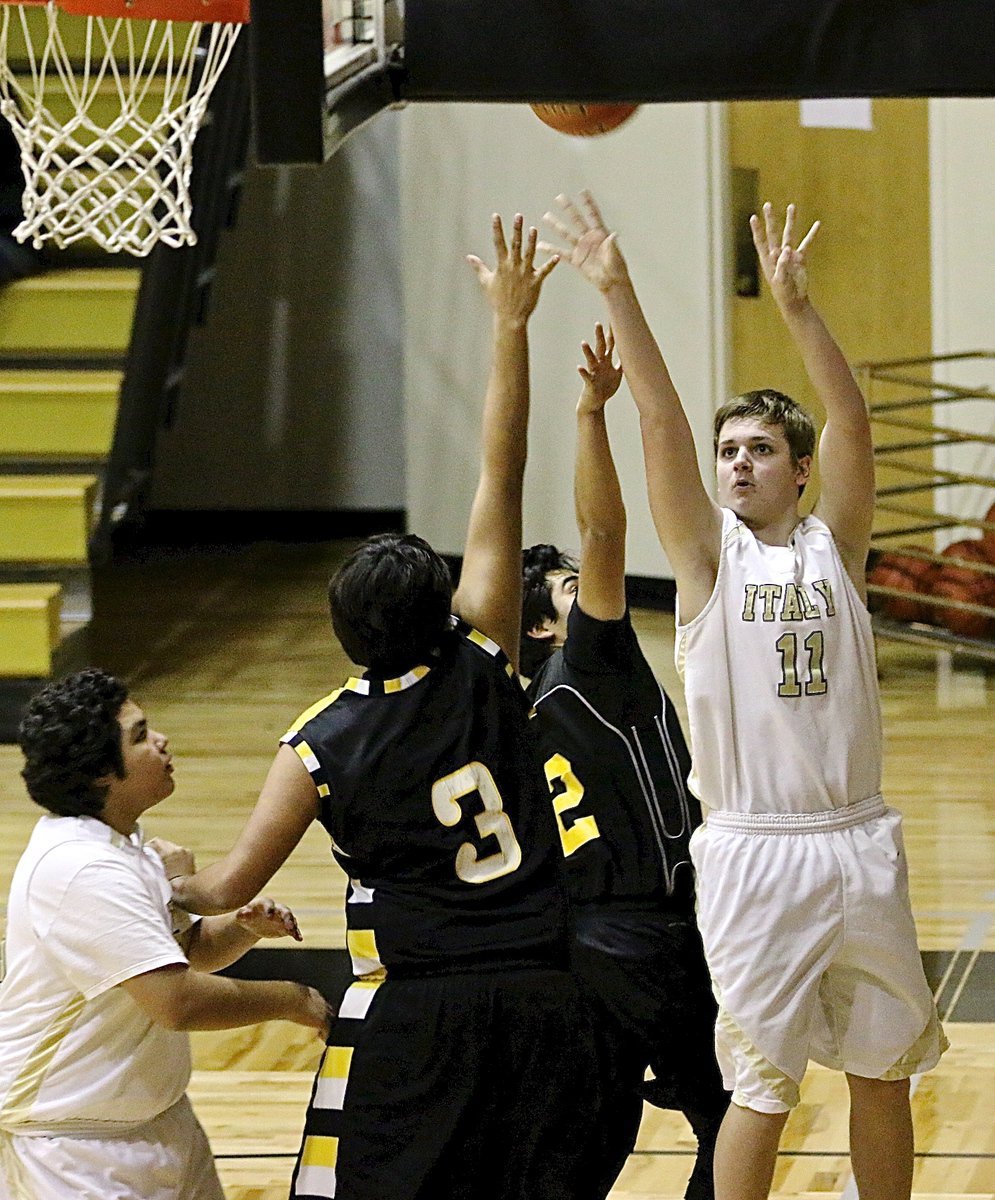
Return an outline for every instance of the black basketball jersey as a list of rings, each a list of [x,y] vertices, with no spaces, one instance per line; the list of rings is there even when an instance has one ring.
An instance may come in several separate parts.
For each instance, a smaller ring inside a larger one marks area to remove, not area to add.
[[[677,715],[640,649],[628,612],[618,621],[602,622],[585,614],[576,601],[569,613],[567,642],[542,665],[527,690],[538,710],[543,759],[560,837],[569,894],[577,902],[657,901],[664,897],[689,907],[693,899],[693,876],[688,846],[691,831],[701,822],[701,808],[686,786],[691,761]]]
[[[358,976],[386,968],[389,974],[435,974],[495,965],[562,965],[565,900],[558,874],[557,836],[538,754],[535,714],[512,667],[496,643],[453,617],[454,629],[432,667],[420,666],[398,679],[380,679],[369,673],[346,684],[305,712],[282,740],[295,748],[319,789],[321,821],[331,838],[334,855],[351,880],[346,907],[349,949]]]

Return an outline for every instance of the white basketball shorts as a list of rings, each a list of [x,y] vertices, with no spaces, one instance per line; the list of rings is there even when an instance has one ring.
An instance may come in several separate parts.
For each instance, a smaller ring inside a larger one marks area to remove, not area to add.
[[[692,837],[691,852],[697,875],[698,919],[719,1008],[716,1036],[716,1055],[735,1104],[766,1113],[786,1112],[796,1105],[808,1060],[871,1079],[901,1079],[933,1067],[947,1045],[924,973],[911,911],[900,815],[875,797],[846,809],[814,814],[743,814],[714,811]]]
[[[129,1133],[112,1136],[30,1136],[0,1132],[0,1200],[125,1200],[224,1200],[208,1140],[185,1096],[164,1113]]]

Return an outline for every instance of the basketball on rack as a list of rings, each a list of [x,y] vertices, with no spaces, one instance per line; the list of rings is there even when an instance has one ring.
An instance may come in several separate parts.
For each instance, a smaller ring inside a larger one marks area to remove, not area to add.
[[[943,564],[932,585],[932,594],[940,598],[995,609],[995,574],[988,573],[983,568],[987,564],[981,539],[968,539],[949,544],[942,553],[946,557],[967,560],[963,563],[953,562]],[[943,625],[954,633],[964,637],[985,638],[995,633],[995,614],[976,613],[952,606],[939,608],[939,617]]]
[[[534,103],[530,106],[540,120],[556,131],[574,136],[595,136],[607,133],[619,127],[633,115],[639,106],[632,103]]]
[[[868,575],[868,583],[908,593],[908,597],[872,594],[870,598],[874,609],[895,620],[905,622],[931,622],[931,606],[921,603],[919,597],[930,594],[932,582],[939,570],[939,564],[895,551],[882,554]],[[911,546],[901,548],[918,550],[923,548]]]

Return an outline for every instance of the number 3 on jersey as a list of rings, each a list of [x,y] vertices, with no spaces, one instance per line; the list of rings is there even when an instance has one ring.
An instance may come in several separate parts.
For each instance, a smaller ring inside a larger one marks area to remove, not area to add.
[[[572,770],[570,762],[561,755],[555,754],[545,762],[545,774],[552,796],[553,807],[565,857],[569,857],[584,844],[601,836],[594,815],[579,816],[568,828],[564,823],[563,813],[579,804],[584,794],[584,787]],[[555,785],[559,780],[564,790],[558,791]]]
[[[464,815],[459,800],[473,793],[479,794],[485,810],[474,817],[481,840],[491,836],[496,837],[498,849],[495,853],[480,857],[476,846],[469,842],[462,843],[457,853],[455,867],[457,877],[465,882],[477,884],[491,881],[516,870],[522,861],[522,853],[509,818],[503,810],[502,798],[489,769],[482,763],[472,762],[434,783],[431,795],[433,810],[439,822],[448,827],[456,826]]]

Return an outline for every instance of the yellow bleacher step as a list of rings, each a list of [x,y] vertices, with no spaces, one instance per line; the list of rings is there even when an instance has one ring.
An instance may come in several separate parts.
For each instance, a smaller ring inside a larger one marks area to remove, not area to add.
[[[58,583],[0,583],[0,677],[47,677],[51,674],[53,655],[60,642],[60,609],[61,589]]]
[[[130,342],[134,309],[141,277],[140,269],[127,267],[57,270],[9,284],[0,291],[0,352],[11,354],[36,354],[74,356],[90,354],[124,354]]]
[[[122,372],[90,370],[0,370],[0,456],[46,457],[50,456],[103,458],[109,454],[114,431]]]
[[[88,475],[0,475],[0,561],[42,563],[79,563],[87,560],[88,546],[98,482],[96,477]]]

